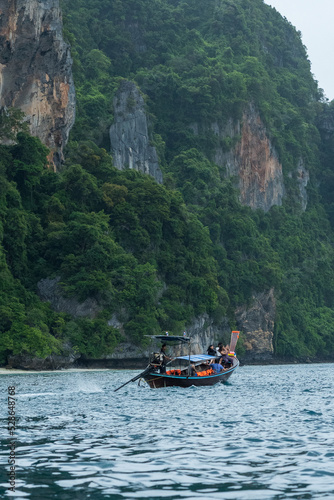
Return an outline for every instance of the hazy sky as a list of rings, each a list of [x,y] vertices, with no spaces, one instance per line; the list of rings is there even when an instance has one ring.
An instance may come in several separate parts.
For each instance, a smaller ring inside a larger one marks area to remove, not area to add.
[[[311,70],[315,78],[318,82],[319,87],[323,89],[326,97],[330,100],[334,99],[334,57],[333,53],[334,45],[334,0],[264,0],[264,2],[276,8],[282,16],[286,17],[302,34],[302,40],[307,49],[308,57],[311,62]]]

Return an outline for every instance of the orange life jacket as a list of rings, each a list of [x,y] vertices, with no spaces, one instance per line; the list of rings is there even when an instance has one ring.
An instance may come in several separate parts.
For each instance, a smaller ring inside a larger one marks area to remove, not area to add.
[[[197,375],[200,376],[207,376],[211,375],[215,373],[213,369],[211,368],[206,370],[205,370],[201,372],[198,372]]]
[[[165,374],[169,375],[173,375],[180,376],[181,374],[181,370],[177,369],[173,369],[165,372],[167,373]]]

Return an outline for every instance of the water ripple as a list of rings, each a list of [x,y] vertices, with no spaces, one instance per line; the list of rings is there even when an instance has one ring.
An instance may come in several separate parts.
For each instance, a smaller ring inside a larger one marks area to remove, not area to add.
[[[241,367],[228,384],[204,388],[170,388],[154,390],[131,383],[115,394],[112,390],[133,377],[135,373],[114,370],[82,372],[34,373],[0,376],[1,392],[6,395],[8,385],[15,385],[17,394],[16,408],[17,428],[15,436],[17,465],[16,474],[16,497],[46,500],[56,498],[64,500],[75,498],[114,499],[229,499],[233,500],[334,498],[334,406],[333,402],[334,364],[254,367]],[[4,441],[0,454],[0,463],[7,465],[9,447]],[[4,402],[0,409],[1,428],[7,427],[7,408]],[[8,488],[6,473],[1,472],[0,487]]]

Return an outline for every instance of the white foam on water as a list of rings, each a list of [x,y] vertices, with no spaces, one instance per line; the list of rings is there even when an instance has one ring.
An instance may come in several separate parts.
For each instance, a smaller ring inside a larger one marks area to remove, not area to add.
[[[14,396],[17,398],[31,397],[42,396],[53,396],[58,395],[58,393],[52,392],[46,392],[44,393],[35,393],[17,394]]]
[[[81,379],[77,378],[77,379],[73,385],[73,389],[77,391],[77,392],[92,393],[103,392],[103,390],[99,384],[91,380],[87,381],[88,380],[83,378]]]

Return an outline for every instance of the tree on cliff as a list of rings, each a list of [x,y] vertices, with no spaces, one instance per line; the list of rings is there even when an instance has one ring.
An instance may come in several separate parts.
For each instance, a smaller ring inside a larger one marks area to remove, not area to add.
[[[16,108],[1,108],[0,113],[0,142],[3,143],[16,140],[16,136],[19,131],[28,132],[28,125],[26,121],[24,121],[24,113],[20,109]]]

